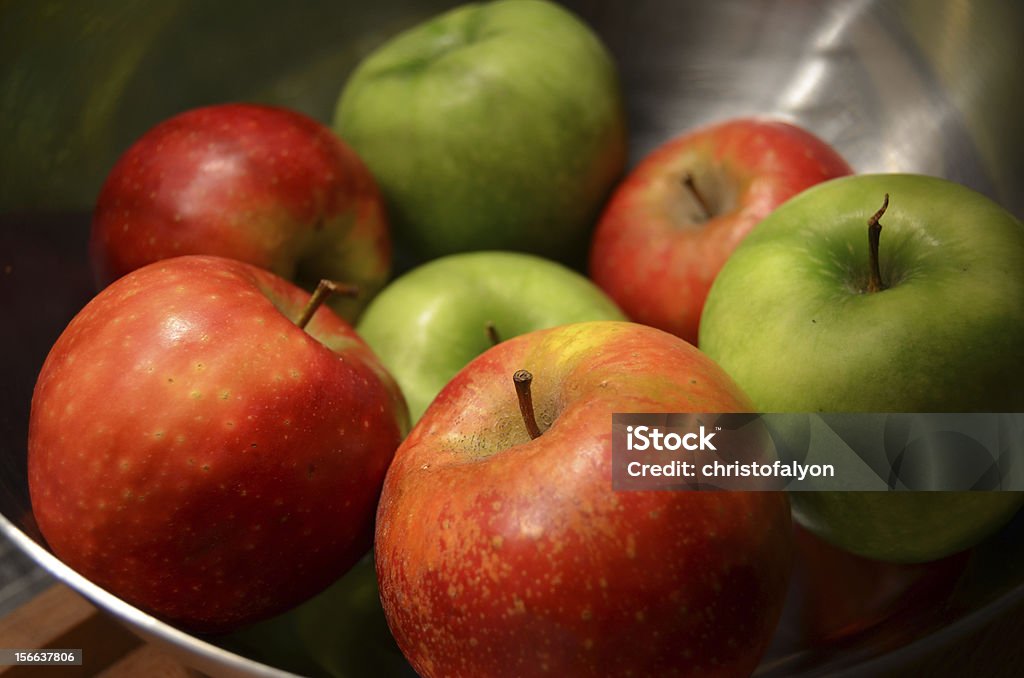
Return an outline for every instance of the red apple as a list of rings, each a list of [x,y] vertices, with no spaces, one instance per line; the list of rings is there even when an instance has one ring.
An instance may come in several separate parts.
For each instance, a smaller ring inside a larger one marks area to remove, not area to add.
[[[99,293],[70,323],[50,351],[39,376],[32,400],[28,446],[28,475],[33,510],[44,538],[57,556],[94,582],[150,613],[193,631],[224,631],[286,609],[328,586],[370,548],[376,503],[385,472],[407,424],[405,405],[393,382],[352,328],[325,307],[318,310],[304,330],[295,323],[310,295],[269,272],[235,260],[188,255],[155,263],[128,274]]]
[[[964,551],[942,559],[924,563],[892,563],[873,560],[852,554],[828,543],[798,525],[794,525],[795,535],[794,581],[798,582],[794,592],[800,614],[798,626],[803,641],[810,645],[826,645],[846,640],[869,629],[880,644],[888,637],[887,629],[879,628],[884,625],[896,627],[897,643],[906,642],[907,616],[933,614],[952,594],[970,559],[970,551]]]
[[[786,591],[792,544],[788,500],[784,493],[671,491],[612,491],[612,414],[618,412],[711,412],[752,411],[749,402],[724,372],[690,345],[662,331],[632,323],[599,321],[536,331],[503,342],[469,363],[440,393],[397,452],[386,479],[377,518],[376,559],[383,607],[400,648],[421,676],[632,675],[726,676],[752,672],[772,635]],[[534,374],[532,397],[541,433],[535,440],[528,435],[511,378],[520,367]]]
[[[391,243],[382,199],[372,176],[358,156],[326,126],[300,113],[277,107],[238,103],[193,109],[165,120],[148,131],[119,158],[102,187],[94,213],[90,249],[95,276],[101,286],[147,263],[184,254],[208,254],[233,258],[257,265],[310,289],[321,279],[339,280],[358,286],[363,292],[358,300],[331,300],[334,308],[350,320],[384,283],[390,272]]]
[[[717,273],[736,246],[757,223],[788,198],[821,181],[852,173],[850,166],[832,147],[806,130],[784,122],[751,118],[740,118],[693,130],[662,145],[646,157],[616,189],[600,220],[593,237],[589,263],[591,277],[635,321],[662,329],[697,344],[697,330],[705,298]]]

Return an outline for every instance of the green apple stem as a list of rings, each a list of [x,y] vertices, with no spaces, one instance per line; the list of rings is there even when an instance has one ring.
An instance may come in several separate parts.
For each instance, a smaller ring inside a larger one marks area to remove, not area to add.
[[[867,293],[873,293],[881,291],[887,288],[881,278],[879,259],[879,251],[880,235],[882,228],[880,221],[888,206],[890,196],[886,192],[881,208],[868,220],[870,269],[867,287]]]
[[[485,332],[492,346],[496,346],[497,344],[501,343],[501,339],[495,325],[492,321],[487,321],[485,324]]]
[[[355,286],[328,280],[321,280],[302,311],[295,323],[300,329],[305,329],[314,314],[327,298],[333,294],[354,298],[358,296],[359,289]]]
[[[520,410],[525,426],[532,440],[540,437],[541,432],[536,419],[532,399],[531,385],[533,377],[529,371],[523,369],[515,372],[513,376],[513,380],[518,398]]]
[[[683,178],[682,183],[695,199],[702,212],[701,218],[705,222],[713,217],[713,211],[702,193],[697,189],[695,181],[691,173],[686,173]]]

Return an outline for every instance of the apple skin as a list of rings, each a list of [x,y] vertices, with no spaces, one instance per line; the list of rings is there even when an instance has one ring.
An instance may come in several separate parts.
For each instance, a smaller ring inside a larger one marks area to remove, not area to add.
[[[422,676],[522,676],[546,671],[554,675],[747,675],[754,669],[775,628],[786,591],[792,552],[789,504],[784,492],[612,491],[611,416],[614,412],[749,411],[750,402],[721,370],[691,345],[662,331],[628,322],[596,321],[536,331],[498,344],[471,362],[441,392],[400,447],[387,476],[378,512],[375,552],[382,601],[391,631],[415,670]],[[532,442],[524,429],[511,377],[520,368],[533,372],[533,400],[543,434]]]
[[[161,261],[129,273],[102,291],[71,321],[48,354],[34,390],[29,424],[28,476],[33,512],[49,547],[69,566],[131,604],[190,631],[221,632],[275,614],[313,595],[339,577],[370,548],[375,508],[384,474],[407,425],[405,406],[395,384],[351,327],[326,308],[320,308],[304,331],[293,323],[310,295],[273,274],[242,262],[217,257],[188,256]]]
[[[971,551],[961,552],[934,562],[910,564],[877,561],[857,556],[824,541],[796,524],[792,598],[799,612],[795,626],[803,643],[814,646],[833,646],[871,629],[872,645],[876,647],[889,642],[896,646],[905,644],[908,626],[920,631],[922,618],[934,616],[936,608],[948,600],[961,580],[971,559]]]
[[[303,114],[283,108],[245,103],[228,103],[188,110],[156,125],[129,147],[115,164],[101,189],[93,216],[89,255],[100,287],[147,263],[184,254],[204,254],[228,257],[255,264],[311,290],[322,278],[358,285],[359,299],[334,298],[329,304],[350,321],[390,276],[391,242],[383,201],[372,175],[354,151],[323,124]]]
[[[397,239],[408,245],[412,258],[422,260],[456,252],[482,250],[518,250],[567,261],[584,249],[604,200],[625,168],[626,126],[615,63],[596,35],[572,13],[546,0],[500,0],[463,5],[426,21],[382,44],[357,67],[340,94],[334,118],[334,129],[352,145],[369,166],[385,194]]]
[[[589,260],[590,277],[635,321],[660,328],[696,344],[701,313],[708,290],[728,256],[757,223],[786,200],[816,183],[853,173],[846,161],[827,143],[801,127],[775,120],[758,118],[737,118],[694,129],[661,145],[642,160],[613,193],[592,238]],[[699,202],[684,182],[688,174],[708,206],[712,215],[706,217]]]
[[[282,614],[218,639],[218,644],[277,668],[303,676],[332,676],[338,678],[358,678],[364,676],[409,678],[412,672],[389,631],[380,601],[372,555],[362,559],[337,581],[318,595]]]
[[[467,363],[493,345],[484,328],[492,322],[501,340],[539,329],[588,320],[626,320],[621,311],[598,287],[581,275],[557,263],[534,255],[510,252],[477,252],[449,255],[422,265],[389,284],[368,306],[356,328],[402,388],[414,423],[449,380]]]
[[[730,257],[710,290],[701,323],[700,346],[748,393],[760,412],[1012,412],[1024,409],[1024,225],[989,199],[963,186],[940,178],[903,174],[878,174],[841,178],[813,187],[786,203],[758,225]],[[920,562],[938,559],[973,545],[1001,526],[1020,507],[1024,494],[1017,492],[794,492],[792,498],[796,519],[821,537],[858,555],[885,561]],[[882,279],[889,287],[877,293],[865,293],[869,268],[867,223],[888,193],[892,199],[882,219],[879,258]]]

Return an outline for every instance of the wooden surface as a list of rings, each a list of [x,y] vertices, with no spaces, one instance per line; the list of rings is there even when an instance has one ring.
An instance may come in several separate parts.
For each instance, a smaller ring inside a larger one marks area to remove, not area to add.
[[[0,666],[1,678],[30,678],[96,676],[107,678],[201,678],[201,674],[185,667],[156,647],[149,645],[63,584],[56,584],[0,621],[0,648],[37,649],[83,649],[83,664],[79,666]],[[1008,608],[982,628],[891,674],[883,672],[882,676],[974,677],[995,678],[1024,676],[1024,603]]]
[[[81,596],[62,584],[56,584],[10,614],[0,620],[0,648],[34,650],[57,649],[83,649],[83,662],[82,666],[0,666],[0,675],[4,678],[40,678],[51,675],[63,678],[75,678],[79,676],[102,676],[106,678],[124,678],[144,676],[148,678],[194,678],[198,674],[183,667],[155,647],[144,644],[138,637],[97,609]]]

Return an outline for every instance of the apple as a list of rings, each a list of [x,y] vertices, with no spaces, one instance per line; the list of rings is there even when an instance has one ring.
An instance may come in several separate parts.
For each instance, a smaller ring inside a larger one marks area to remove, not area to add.
[[[908,623],[916,632],[921,630],[920,619],[930,616],[950,598],[965,572],[971,556],[970,552],[962,552],[937,561],[925,563],[889,563],[860,557],[831,545],[799,526],[795,526],[795,556],[792,596],[799,611],[795,625],[803,642],[816,646],[836,645],[871,629],[872,646],[879,647],[890,634],[897,645],[906,644]]]
[[[940,178],[908,174],[876,174],[841,178],[812,187],[781,206],[754,229],[733,253],[711,288],[701,321],[700,346],[748,393],[760,412],[1020,412],[1024,407],[1024,225],[989,199],[966,187]],[[794,513],[801,523],[832,543],[864,557],[901,562],[936,560],[975,544],[1003,524],[1022,504],[1019,492],[850,492],[793,492]]]
[[[792,552],[790,510],[785,492],[612,491],[612,414],[627,412],[747,412],[752,405],[724,372],[691,345],[660,330],[628,322],[594,321],[535,331],[500,343],[470,362],[439,394],[398,450],[386,478],[377,516],[375,555],[382,602],[388,622],[403,653],[420,676],[621,675],[747,675],[755,668],[774,631],[785,595]],[[511,377],[521,369],[533,374],[533,386],[520,397]],[[527,434],[528,421],[537,424],[536,439]]]
[[[28,444],[28,477],[33,513],[50,548],[70,567],[135,606],[190,631],[222,632],[282,611],[324,589],[370,548],[375,508],[384,474],[407,426],[405,407],[396,385],[352,328],[327,308],[317,310],[303,330],[295,321],[315,308],[304,291],[263,269],[225,258],[194,255],[164,260],[135,270],[104,289],[75,316],[51,349],[39,375],[32,398]]]
[[[383,202],[374,180],[360,158],[325,125],[298,112],[265,105],[230,103],[191,109],[155,125],[123,153],[105,180],[94,209],[89,255],[100,287],[139,267],[158,260],[186,254],[205,254],[229,257],[260,266],[312,290],[320,279],[338,280],[360,287],[359,299],[337,297],[329,303],[350,321],[390,275],[391,243]]]
[[[337,581],[321,593],[283,614],[247,627],[227,636],[218,637],[218,644],[272,666],[304,676],[324,675],[353,678],[370,675],[381,678],[392,676],[409,677],[411,671],[390,633],[381,605],[373,559],[368,554]]]
[[[543,0],[500,0],[459,6],[395,36],[365,58],[349,78],[338,98],[333,127],[365,160],[385,193],[396,235],[408,247],[414,261],[457,252],[490,249],[526,251],[568,261],[584,249],[603,201],[625,167],[626,126],[615,64],[602,42],[581,20],[557,4]]]
[[[761,118],[737,118],[694,129],[661,145],[643,159],[614,192],[593,235],[589,258],[589,275],[635,321],[657,327],[696,344],[700,317],[708,290],[728,256],[757,223],[784,201],[816,183],[852,173],[848,164],[831,146],[805,129],[785,122]]]
[[[356,328],[400,385],[414,423],[449,380],[468,362],[491,346],[494,341],[557,325],[588,320],[625,320],[620,310],[590,280],[560,264],[531,254],[493,251],[449,255],[422,265],[392,282],[370,303]]]

